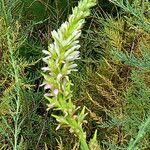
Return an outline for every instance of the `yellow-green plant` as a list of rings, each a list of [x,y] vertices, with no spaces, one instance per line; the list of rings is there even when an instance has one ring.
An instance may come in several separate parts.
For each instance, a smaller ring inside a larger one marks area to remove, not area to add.
[[[73,9],[73,14],[69,16],[68,21],[64,22],[61,26],[57,31],[52,31],[52,35],[54,42],[50,44],[47,51],[43,51],[47,56],[43,59],[47,66],[41,69],[46,73],[43,73],[44,79],[45,79],[43,83],[45,89],[49,90],[49,92],[45,94],[46,99],[51,103],[47,105],[50,110],[53,106],[56,110],[60,110],[63,112],[63,116],[53,115],[59,123],[57,129],[64,124],[70,128],[70,132],[75,134],[79,138],[80,146],[81,150],[89,150],[89,149],[93,150],[99,148],[96,139],[96,132],[93,139],[91,140],[89,145],[87,144],[86,139],[86,134],[83,129],[82,126],[83,123],[86,122],[84,119],[87,114],[85,112],[85,106],[79,114],[77,114],[77,110],[80,108],[75,106],[71,100],[72,96],[72,92],[71,88],[72,84],[69,78],[69,74],[73,71],[77,71],[77,65],[74,61],[80,58],[78,49],[80,48],[78,39],[81,34],[81,29],[85,21],[85,17],[87,17],[90,13],[90,8],[96,4],[96,0],[83,0],[78,3],[78,6]]]
[[[10,143],[13,150],[18,150],[21,145],[21,140],[19,136],[21,129],[22,120],[20,119],[21,109],[21,86],[19,70],[20,69],[17,63],[15,53],[16,52],[18,48],[20,43],[15,41],[16,39],[14,38],[18,37],[18,32],[15,32],[18,31],[19,29],[19,25],[17,21],[15,22],[16,30],[17,31],[14,31],[13,25],[11,25],[11,24],[13,20],[11,14],[8,15],[8,11],[10,13],[11,8],[8,8],[8,3],[3,0],[1,0],[0,5],[0,10],[1,8],[0,14],[1,18],[3,21],[3,29],[4,35],[1,35],[1,39],[6,39],[2,42],[4,42],[5,46],[8,51],[9,60],[8,61],[10,68],[10,73],[9,77],[12,82],[13,82],[12,89],[7,96],[7,104],[10,103],[11,103],[11,104],[12,108],[10,108],[8,114],[11,114],[11,119],[13,123],[13,126],[12,126],[8,123],[8,119],[6,119],[6,117],[2,115],[0,118],[3,121],[2,126],[4,122],[4,125],[6,126],[2,127],[2,132],[7,138],[7,139]],[[12,101],[10,102],[9,99],[10,99],[9,96],[10,96],[12,99]],[[1,103],[0,101],[0,104],[2,104],[3,100],[3,98]],[[4,95],[6,94],[4,93],[3,93]]]

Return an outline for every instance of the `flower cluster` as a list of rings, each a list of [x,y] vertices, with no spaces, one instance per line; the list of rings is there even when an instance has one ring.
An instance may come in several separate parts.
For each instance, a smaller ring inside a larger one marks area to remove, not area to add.
[[[90,8],[96,4],[96,0],[83,0],[78,3],[78,6],[73,9],[73,14],[69,16],[69,17],[68,21],[64,22],[61,26],[57,31],[52,31],[52,33],[53,43],[49,45],[48,50],[48,51],[44,50],[43,52],[46,56],[43,60],[47,65],[48,66],[42,68],[43,71],[44,81],[42,85],[44,85],[44,89],[48,91],[45,95],[45,96],[50,103],[49,105],[48,103],[48,109],[50,109],[54,106],[57,110],[61,110],[64,114],[64,116],[59,116],[53,115],[57,120],[60,123],[57,129],[63,124],[68,125],[69,128],[70,126],[70,132],[72,132],[76,135],[77,135],[84,150],[89,150],[89,149],[86,142],[86,133],[85,133],[82,128],[82,124],[86,121],[84,119],[86,115],[85,110],[85,106],[82,110],[79,115],[75,115],[78,108],[71,102],[72,92],[70,88],[72,84],[70,80],[69,79],[69,75],[73,71],[77,71],[76,67],[78,67],[74,60],[80,59],[80,55],[79,57],[80,52],[78,51],[80,47],[78,38],[80,37],[81,33],[81,29],[85,21],[85,17],[87,17],[90,13],[89,7]]]
[[[71,83],[68,76],[71,72],[72,71],[77,71],[76,66],[77,68],[77,64],[73,61],[80,59],[79,54],[80,53],[78,50],[80,47],[78,39],[80,37],[81,33],[81,28],[85,21],[85,17],[87,17],[90,13],[90,12],[89,8],[95,5],[96,4],[96,0],[84,0],[79,2],[78,6],[73,9],[73,13],[69,17],[68,21],[64,22],[61,26],[57,31],[52,31],[52,37],[55,41],[53,43],[49,45],[48,50],[49,51],[43,50],[43,52],[46,56],[43,60],[47,65],[48,66],[42,68],[43,72],[44,79],[45,79],[43,83],[44,87],[44,89],[48,90],[49,88],[49,92],[45,94],[45,95],[53,106],[59,107],[58,96],[60,97],[60,95],[66,98],[62,98],[67,100],[71,98],[71,91],[70,89]]]

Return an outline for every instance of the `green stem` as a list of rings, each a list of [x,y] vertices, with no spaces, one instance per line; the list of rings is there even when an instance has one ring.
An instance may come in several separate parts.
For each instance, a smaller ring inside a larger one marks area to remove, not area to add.
[[[139,131],[137,136],[135,140],[131,143],[127,149],[128,150],[134,150],[140,142],[146,133],[150,124],[150,117],[148,117],[148,118],[144,124],[145,125],[142,124]]]
[[[13,150],[17,150],[18,148],[17,149],[18,141],[18,137],[20,128],[19,125],[20,109],[20,88],[19,77],[19,73],[16,61],[15,62],[14,51],[13,42],[11,38],[12,36],[12,32],[10,28],[10,25],[9,20],[7,16],[6,8],[4,2],[4,0],[1,0],[3,13],[4,13],[4,17],[6,26],[6,36],[7,44],[10,55],[10,63],[12,66],[12,75],[14,79],[15,85],[16,99],[16,110],[15,110],[13,118],[14,122],[14,139]]]
[[[81,144],[80,142],[81,148],[81,150],[90,150],[87,143],[85,138],[84,137],[80,137],[80,140]]]

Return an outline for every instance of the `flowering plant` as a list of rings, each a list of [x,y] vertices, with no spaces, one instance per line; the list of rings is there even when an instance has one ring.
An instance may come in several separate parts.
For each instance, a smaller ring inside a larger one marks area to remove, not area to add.
[[[72,84],[70,80],[69,79],[69,74],[73,71],[77,71],[76,66],[77,68],[77,64],[73,61],[80,59],[79,52],[78,50],[80,47],[78,39],[80,37],[81,33],[81,29],[85,21],[85,17],[86,17],[90,14],[90,10],[89,9],[96,4],[96,0],[83,0],[78,3],[78,6],[73,9],[73,13],[69,17],[68,21],[64,22],[61,26],[57,31],[52,31],[52,37],[54,40],[52,44],[50,44],[47,51],[44,50],[43,53],[47,55],[46,56],[43,60],[47,65],[48,66],[42,68],[43,72],[44,80],[43,84],[45,90],[49,90],[49,92],[45,94],[46,99],[51,103],[49,104],[48,105],[48,110],[54,107],[55,108],[62,111],[64,115],[62,116],[53,115],[60,124],[59,124],[57,128],[58,130],[60,126],[64,124],[68,126],[70,128],[70,132],[73,132],[79,138],[80,144],[81,149],[86,150],[92,149],[93,150],[97,147],[96,137],[96,133],[91,141],[89,146],[86,141],[86,133],[85,133],[82,128],[82,124],[86,121],[84,119],[87,114],[85,112],[85,107],[83,107],[82,111],[77,115],[75,115],[77,110],[80,108],[78,107],[77,107],[71,102],[72,92],[70,88]]]

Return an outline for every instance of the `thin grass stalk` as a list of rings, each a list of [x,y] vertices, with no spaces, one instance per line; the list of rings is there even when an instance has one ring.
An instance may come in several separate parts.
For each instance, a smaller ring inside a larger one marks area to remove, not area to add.
[[[150,117],[148,117],[146,121],[143,123],[142,124],[138,133],[135,139],[136,140],[131,140],[131,141],[127,149],[128,150],[132,150],[137,149],[137,147],[140,142],[145,135],[148,131],[149,129],[148,130],[150,123]]]
[[[10,53],[10,63],[12,67],[12,77],[14,81],[15,85],[14,83],[14,88],[16,95],[15,101],[16,105],[16,109],[12,116],[13,116],[14,126],[14,135],[13,150],[17,150],[18,148],[18,139],[20,138],[18,138],[20,131],[19,119],[20,117],[20,107],[21,109],[20,101],[21,97],[20,99],[20,93],[21,91],[19,79],[20,78],[19,75],[19,71],[16,60],[15,61],[14,50],[14,44],[11,38],[12,38],[13,31],[11,30],[11,26],[9,22],[9,19],[8,19],[5,5],[4,0],[1,0],[3,13],[4,15],[5,22],[6,28],[6,41],[9,53]]]

